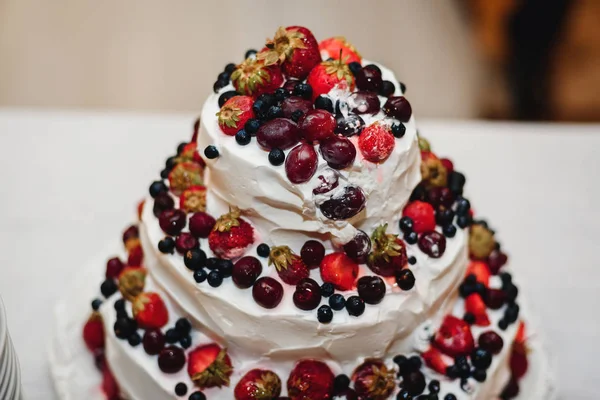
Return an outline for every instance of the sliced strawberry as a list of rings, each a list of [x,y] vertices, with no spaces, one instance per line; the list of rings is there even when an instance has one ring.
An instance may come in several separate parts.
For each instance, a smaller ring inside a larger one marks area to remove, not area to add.
[[[471,261],[468,266],[466,276],[468,276],[472,274],[476,276],[476,281],[482,283],[487,287],[489,287],[489,281],[491,274],[488,266],[485,262],[481,261]]]
[[[447,158],[442,158],[440,160],[442,164],[446,169],[447,173],[453,172],[454,170],[454,166],[452,161]]]
[[[374,163],[380,163],[386,160],[392,152],[395,146],[395,139],[391,132],[390,128],[377,122],[376,122],[364,128],[359,137],[358,146],[363,157],[367,160]]]
[[[83,328],[83,338],[86,345],[89,350],[93,352],[104,347],[105,342],[104,329],[101,315],[97,312],[93,312],[85,324]]]
[[[354,389],[362,398],[376,400],[381,400],[388,399],[394,391],[396,387],[396,382],[394,370],[390,369],[379,359],[368,359],[356,368],[352,375],[352,380],[354,384]]]
[[[142,219],[142,215],[145,203],[145,200],[141,200],[138,204],[137,207],[137,211],[138,221],[141,221]]]
[[[242,64],[238,65],[236,69],[231,76],[232,83],[238,92],[244,95],[253,96],[257,96],[264,93],[270,93],[281,86],[284,80],[280,67],[276,64],[268,66],[264,66],[264,61],[255,59],[251,57],[245,60]]]
[[[180,195],[187,189],[194,186],[203,185],[203,170],[202,166],[194,162],[183,162],[177,164],[171,171],[168,176],[169,184],[169,188],[172,193],[176,195]]]
[[[462,355],[469,355],[474,348],[474,339],[469,326],[466,322],[451,315],[447,315],[435,335],[432,343],[445,354],[451,357],[456,357]]]
[[[234,96],[225,103],[217,114],[218,118],[218,124],[223,132],[227,135],[232,136],[236,134],[241,129],[242,129],[247,121],[255,116],[252,107],[254,101],[252,97],[248,96]]]
[[[269,256],[269,265],[274,265],[280,278],[286,283],[290,285],[296,285],[301,280],[309,277],[309,270],[300,256],[294,254],[288,246],[276,246],[271,248]]]
[[[202,211],[202,212],[206,211],[206,187],[201,185],[200,185],[190,187],[183,191],[180,197],[180,208],[189,213],[197,212]]]
[[[138,246],[135,247],[130,249],[129,252],[128,258],[128,262],[127,262],[129,266],[141,266],[142,264],[144,255],[141,243],[138,243]]]
[[[526,327],[524,322],[520,321],[513,345],[510,360],[510,368],[513,376],[517,379],[519,379],[523,377],[527,371],[529,366],[528,357],[528,349],[526,343]]]
[[[214,343],[198,347],[189,353],[188,358],[188,374],[195,384],[201,389],[216,387],[229,386],[230,381],[230,377],[233,372],[232,364],[227,352],[227,350]]]
[[[435,154],[430,151],[421,151],[421,173],[423,181],[429,186],[438,187],[445,187],[447,184],[447,177],[448,173],[442,162],[440,160]]]
[[[138,295],[143,292],[147,271],[142,267],[127,266],[119,275],[118,280],[118,286],[121,293],[127,300],[132,301]]]
[[[516,336],[514,341],[517,343],[524,344],[526,341],[526,327],[525,322],[521,321],[520,321]]]
[[[487,314],[487,308],[485,303],[481,297],[478,293],[473,293],[465,299],[465,310],[475,316],[475,325],[480,326],[489,326],[490,322],[489,318]]]
[[[445,376],[447,368],[449,365],[444,359],[444,355],[437,349],[431,346],[428,350],[421,354],[421,356],[428,367],[441,374]]]
[[[313,88],[313,101],[320,95],[329,93],[334,87],[338,87],[342,89],[353,91],[355,87],[354,77],[347,64],[340,60],[335,60],[333,61],[325,61],[313,68],[308,77],[306,82]]]
[[[162,299],[159,294],[152,292],[145,292],[137,296],[133,302],[132,307],[133,311],[133,315],[139,326],[146,329],[151,328],[160,328],[164,326],[168,323],[169,315],[168,311]]]
[[[435,213],[433,207],[428,203],[419,200],[409,203],[404,209],[402,215],[411,218],[413,222],[413,230],[417,233],[422,233],[435,230],[436,223],[435,220]]]
[[[270,370],[254,369],[245,374],[236,385],[234,392],[235,400],[261,400],[278,398],[281,392],[282,383],[277,374]]]
[[[336,252],[325,256],[321,262],[320,267],[321,276],[324,282],[332,283],[336,289],[344,291],[354,289],[358,273],[359,268],[357,263],[345,254],[340,252]]]
[[[254,241],[254,230],[250,224],[240,217],[240,210],[236,207],[232,207],[229,213],[222,215],[216,222],[208,238],[210,248],[216,256],[221,258],[230,259],[241,257],[245,251]]]
[[[327,58],[340,59],[347,63],[356,62],[361,63],[362,57],[353,45],[347,41],[345,37],[339,36],[326,39],[319,43],[319,50],[323,53],[327,54]]]
[[[117,382],[112,373],[106,365],[102,371],[103,375],[102,384],[102,389],[106,396],[107,400],[120,400],[119,390]]]

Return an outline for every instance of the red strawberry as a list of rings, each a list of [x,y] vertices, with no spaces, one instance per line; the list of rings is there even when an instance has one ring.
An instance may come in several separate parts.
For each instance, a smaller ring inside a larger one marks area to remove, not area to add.
[[[138,220],[141,221],[142,219],[142,215],[145,202],[145,200],[142,200],[138,203],[137,208],[137,212]]]
[[[237,384],[234,391],[235,400],[269,400],[277,398],[280,394],[282,385],[280,378],[273,372],[268,370],[254,369],[244,375]]]
[[[337,86],[337,87],[353,91],[355,87],[354,77],[347,64],[340,60],[336,60],[332,61],[326,61],[321,63],[311,70],[306,82],[313,88],[313,101],[320,95],[329,93],[330,90]]]
[[[400,271],[407,263],[407,257],[405,243],[395,235],[386,233],[387,223],[375,229],[371,237],[372,247],[372,252],[368,255],[367,263],[373,272],[379,275],[387,277],[394,276],[396,272]]]
[[[152,292],[145,292],[137,296],[133,302],[132,307],[133,311],[133,315],[139,326],[145,329],[152,328],[160,328],[168,324],[169,314],[165,304],[159,294]]]
[[[529,366],[527,354],[528,353],[528,349],[526,345],[525,324],[521,321],[518,329],[517,334],[513,343],[512,350],[510,358],[510,367],[512,374],[514,378],[519,379],[523,377],[527,371]]]
[[[104,347],[105,342],[104,329],[101,315],[97,312],[93,312],[88,319],[83,328],[83,338],[85,343],[89,350],[93,352]]]
[[[286,28],[280,27],[277,31],[273,40],[267,42],[266,48],[257,55],[257,59],[264,60],[265,65],[268,66],[281,63],[284,74],[288,77],[296,78],[300,80],[304,80],[313,68],[322,61],[317,42],[312,33],[306,28],[298,26],[291,26]]]
[[[465,298],[465,308],[467,312],[472,313],[475,317],[475,325],[480,326],[490,326],[490,321],[487,314],[487,307],[485,303],[481,297],[478,293],[474,293]]]
[[[288,397],[292,400],[328,400],[332,398],[334,386],[334,375],[328,366],[324,363],[317,360],[308,359],[299,361],[291,372],[287,382]]]
[[[198,159],[201,160],[197,151],[197,144],[194,140],[185,145],[182,150],[178,155],[176,159],[176,163],[183,162],[196,162]]]
[[[127,262],[129,266],[138,266],[142,265],[143,257],[144,257],[143,250],[141,244],[137,244],[139,245],[129,250],[128,258],[128,262]]]
[[[250,96],[257,96],[264,93],[271,93],[282,85],[284,79],[280,67],[276,64],[268,66],[264,66],[264,61],[258,60],[254,58],[248,58],[242,64],[238,65],[236,70],[232,73],[231,78],[234,86],[239,93]]]
[[[189,353],[188,358],[188,374],[195,384],[201,389],[216,387],[229,386],[230,381],[230,377],[233,372],[232,364],[225,348],[221,348],[218,344],[213,343],[198,347]]]
[[[193,214],[189,221],[189,227],[190,233],[196,237],[201,238],[208,238],[209,235],[216,223],[216,221],[213,217],[208,214],[204,212],[198,212]]]
[[[413,230],[417,233],[421,233],[435,230],[436,223],[434,209],[429,203],[417,200],[410,203],[404,208],[402,215],[411,218],[413,221]]]
[[[118,385],[112,373],[106,365],[102,372],[103,374],[102,389],[106,396],[107,400],[120,400],[121,398],[119,394],[119,390]]]
[[[254,101],[252,97],[248,96],[234,96],[225,103],[217,114],[218,118],[218,124],[226,135],[232,136],[236,134],[239,130],[243,128],[246,121],[255,117],[252,107]]]
[[[328,58],[341,59],[346,63],[357,62],[361,64],[362,58],[354,46],[347,41],[345,37],[339,36],[326,39],[319,43],[319,49],[322,53],[326,53]]]
[[[489,285],[489,281],[491,274],[488,266],[485,262],[479,261],[471,261],[468,266],[466,276],[468,276],[472,274],[475,275],[477,282],[483,283],[487,288]]]
[[[199,185],[197,186],[192,186],[182,192],[180,199],[179,208],[189,213],[201,211],[206,211],[206,187]]]
[[[469,355],[474,348],[474,340],[469,326],[466,322],[451,315],[447,315],[435,335],[433,341],[434,345],[445,354],[451,357],[456,357],[462,355]]]
[[[127,300],[132,301],[138,295],[143,292],[147,272],[145,268],[137,266],[127,266],[119,275],[118,282],[118,286],[121,293]]]
[[[300,256],[294,254],[288,246],[275,246],[277,247],[272,247],[269,256],[269,265],[274,265],[280,278],[286,283],[290,285],[296,285],[301,280],[309,277],[309,270]]]
[[[450,365],[444,359],[444,355],[437,349],[431,346],[428,350],[421,354],[421,356],[428,367],[441,374],[445,376],[447,368]]]
[[[233,259],[242,256],[245,251],[254,241],[254,230],[251,225],[240,217],[240,210],[236,207],[232,207],[229,213],[222,215],[216,222],[208,238],[210,248],[217,257],[228,259]]]
[[[362,155],[365,159],[374,163],[380,163],[384,161],[389,157],[393,150],[395,145],[395,139],[389,128],[376,122],[366,127],[359,136],[358,145]]]
[[[345,254],[341,252],[335,252],[325,256],[321,262],[320,267],[321,276],[324,282],[332,283],[336,289],[344,291],[354,289],[358,273],[359,268],[357,263]]]
[[[421,171],[422,179],[428,186],[439,187],[445,187],[447,184],[447,177],[448,173],[443,164],[435,154],[429,151],[421,151]]]
[[[194,186],[203,185],[203,170],[202,166],[194,162],[183,162],[178,164],[170,171],[168,178],[170,191],[176,195],[180,195],[187,189]]]
[[[354,383],[354,388],[357,394],[365,397],[371,400],[383,400],[388,399],[396,387],[395,378],[395,374],[393,370],[387,368],[385,364],[380,359],[369,359],[356,368],[352,375],[352,380]]]
[[[442,158],[440,160],[445,169],[446,169],[447,173],[453,172],[454,170],[454,166],[452,161],[447,158]]]

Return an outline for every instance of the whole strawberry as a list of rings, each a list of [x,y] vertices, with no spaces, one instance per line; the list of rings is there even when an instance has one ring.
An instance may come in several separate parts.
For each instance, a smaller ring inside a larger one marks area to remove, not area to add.
[[[170,191],[176,195],[181,195],[186,190],[194,186],[203,185],[203,169],[200,164],[193,162],[183,162],[176,165],[169,174],[168,178]]]
[[[296,285],[302,279],[309,277],[309,270],[300,256],[294,254],[288,246],[276,246],[271,248],[269,256],[269,265],[274,265],[280,278],[286,283],[290,285]]]
[[[227,135],[233,136],[241,129],[242,129],[247,121],[255,116],[252,108],[254,101],[252,97],[248,96],[234,96],[227,101],[216,114],[218,118],[218,124],[223,132]]]
[[[445,354],[451,357],[456,357],[462,355],[467,355],[471,353],[475,346],[473,337],[469,326],[466,322],[451,315],[447,315],[435,335],[433,341],[434,346],[435,346]]]
[[[340,59],[347,63],[356,62],[361,63],[362,57],[353,45],[347,41],[345,37],[339,36],[326,39],[319,43],[319,49],[323,55],[323,52],[327,54],[326,58]]]
[[[201,185],[197,185],[184,190],[180,197],[179,208],[189,213],[201,211],[206,211],[206,187]]]
[[[104,348],[105,340],[103,323],[101,315],[97,312],[93,312],[88,319],[85,324],[83,328],[83,338],[86,345],[89,350],[93,352],[99,349]]]
[[[367,360],[355,369],[352,375],[352,379],[356,393],[371,400],[383,400],[388,399],[396,387],[395,378],[395,372],[387,368],[385,364],[380,360],[374,359],[372,360]]]
[[[139,326],[145,329],[154,328],[160,328],[168,324],[169,314],[165,304],[159,294],[152,292],[146,292],[138,295],[134,300],[132,305],[133,315]]]
[[[358,142],[358,146],[362,155],[365,159],[374,163],[380,163],[386,160],[392,152],[395,146],[395,139],[388,127],[376,122],[366,127],[360,134]]]
[[[269,66],[265,66],[263,61],[252,58],[248,58],[241,64],[237,66],[236,70],[232,73],[231,78],[236,91],[244,95],[253,96],[257,96],[264,93],[270,93],[281,86],[284,80],[283,75],[279,66],[275,64]]]
[[[142,267],[137,267],[127,266],[120,274],[118,280],[118,287],[123,297],[130,301],[132,301],[138,295],[143,292],[145,284],[145,280],[147,273],[146,269]]]
[[[262,51],[257,55],[257,59],[264,60],[264,64],[268,66],[281,63],[284,74],[289,78],[295,78],[300,80],[304,80],[313,68],[322,61],[319,49],[318,44],[311,31],[306,28],[298,26],[291,26],[286,28],[280,27],[277,31],[273,40],[269,40],[266,45],[266,50]]]
[[[435,230],[436,223],[435,218],[435,213],[433,207],[428,203],[416,200],[408,204],[404,209],[402,215],[411,218],[413,222],[413,230],[417,233],[421,233]]]
[[[323,281],[333,284],[335,288],[342,291],[351,290],[355,288],[359,269],[358,264],[352,259],[344,253],[340,252],[335,252],[325,256],[321,262],[320,267],[320,271]]]
[[[188,373],[193,382],[201,389],[216,387],[229,386],[230,381],[230,377],[233,372],[231,361],[227,353],[227,350],[214,343],[198,347],[188,354]]]
[[[235,400],[271,400],[276,398],[280,395],[282,384],[280,378],[273,372],[268,370],[254,369],[244,375],[237,384],[234,391]]]
[[[334,375],[328,366],[324,363],[317,360],[308,359],[299,361],[291,372],[287,382],[288,397],[292,400],[327,400],[332,398],[334,385]]]
[[[371,237],[372,250],[367,259],[367,264],[374,273],[386,277],[394,276],[396,272],[398,272],[407,265],[407,257],[405,243],[395,235],[386,233],[387,227],[387,223],[375,229]]]
[[[313,101],[320,95],[327,93],[336,86],[342,89],[353,91],[355,87],[354,77],[346,63],[342,60],[335,60],[331,61],[326,61],[321,63],[312,69],[307,79],[307,83],[313,88]]]
[[[225,214],[218,218],[208,238],[210,248],[217,257],[228,259],[233,259],[242,256],[247,248],[254,242],[254,230],[250,224],[240,217],[240,210],[236,207],[232,207],[229,213]]]

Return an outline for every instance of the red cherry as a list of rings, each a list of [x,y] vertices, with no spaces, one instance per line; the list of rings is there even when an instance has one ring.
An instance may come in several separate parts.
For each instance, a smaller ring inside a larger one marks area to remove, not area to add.
[[[173,209],[171,210],[167,210],[162,213],[159,218],[159,224],[162,230],[166,233],[170,235],[176,235],[185,227],[186,223],[186,214],[184,211],[177,209]]]
[[[368,235],[362,230],[358,230],[358,231],[354,238],[343,246],[344,252],[351,258],[360,262],[364,262],[367,256],[371,250],[371,241]]]
[[[352,165],[356,156],[356,149],[353,143],[346,138],[337,136],[332,136],[321,142],[319,149],[323,158],[331,168],[338,169],[343,169]]]
[[[367,65],[361,69],[357,72],[355,78],[356,82],[356,86],[361,90],[371,91],[376,93],[380,90],[383,83],[381,74],[381,70],[377,67],[373,65]]]
[[[153,214],[158,218],[164,211],[169,210],[174,208],[174,200],[169,194],[165,192],[161,192],[155,197],[153,207]]]
[[[314,240],[309,240],[302,246],[300,254],[303,261],[306,266],[312,269],[318,268],[325,254],[325,249],[322,243],[318,241]]]
[[[158,357],[158,364],[161,371],[165,373],[172,374],[180,371],[184,366],[186,361],[186,357],[182,348],[174,346],[170,346],[163,349],[160,353]]]
[[[436,208],[441,205],[448,208],[454,203],[455,197],[451,190],[446,187],[431,187],[427,192],[427,201],[431,204]]]
[[[120,273],[123,270],[124,266],[123,262],[119,259],[119,258],[116,257],[112,258],[107,261],[106,270],[106,278],[117,278]]]
[[[232,280],[238,287],[243,289],[251,287],[262,272],[262,266],[259,260],[252,256],[246,256],[239,259],[234,265],[232,275]]]
[[[300,133],[297,125],[289,119],[281,118],[276,118],[261,125],[256,135],[257,141],[264,149],[269,149],[278,148],[283,150],[288,149],[295,145],[299,141]]]
[[[356,114],[374,114],[378,113],[381,107],[380,103],[379,98],[376,93],[364,91],[360,91],[355,93],[354,93],[349,97],[348,102],[351,111]]]
[[[504,344],[503,340],[496,332],[492,331],[488,331],[481,334],[478,339],[478,343],[479,347],[480,347],[494,355],[499,354],[502,349]]]
[[[300,111],[304,114],[308,113],[309,111],[313,109],[313,105],[311,101],[302,98],[297,96],[292,96],[283,100],[281,104],[281,108],[283,112],[284,117],[289,119],[295,111]],[[298,82],[294,81],[294,85]]]
[[[254,285],[252,291],[253,297],[257,304],[265,308],[270,309],[275,308],[280,303],[283,296],[283,286],[276,279],[269,277],[262,277],[257,280]]]
[[[178,253],[183,255],[188,251],[197,248],[199,244],[198,241],[191,233],[183,232],[176,238],[175,243],[176,249]]]
[[[364,207],[366,200],[363,190],[356,186],[347,186],[342,193],[337,193],[321,204],[319,208],[325,217],[333,220],[348,219],[358,214]]]
[[[304,183],[310,180],[316,171],[318,163],[318,156],[312,145],[306,143],[302,143],[292,149],[287,156],[285,163],[285,169],[288,179],[293,183],[297,184]]]
[[[444,254],[446,247],[446,240],[443,235],[436,231],[431,231],[423,233],[419,238],[418,243],[419,248],[427,255],[432,258],[440,258]]]
[[[319,284],[314,280],[310,278],[304,278],[296,285],[296,289],[293,295],[293,300],[295,305],[299,308],[306,311],[315,309],[320,304],[321,298],[321,292]]]
[[[315,109],[307,112],[298,122],[298,126],[305,139],[309,142],[320,141],[332,136],[336,127],[336,120],[330,112],[320,109]]]
[[[397,119],[403,122],[408,122],[412,114],[412,109],[410,104],[406,98],[402,96],[393,96],[388,98],[387,102],[384,104],[383,109],[386,115]]]
[[[506,254],[499,250],[496,249],[491,252],[492,253],[488,256],[487,263],[492,274],[497,275],[502,266],[504,266],[508,260],[508,258]]]
[[[505,291],[498,289],[488,288],[485,293],[484,300],[487,307],[493,310],[498,310],[504,306],[508,299],[507,293]]]
[[[145,352],[150,355],[154,355],[159,354],[164,347],[166,340],[164,335],[160,329],[149,329],[145,331],[142,342]]]
[[[195,212],[191,217],[189,221],[189,227],[190,233],[196,237],[201,238],[207,238],[215,225],[216,221],[213,217],[208,214],[204,212]]]

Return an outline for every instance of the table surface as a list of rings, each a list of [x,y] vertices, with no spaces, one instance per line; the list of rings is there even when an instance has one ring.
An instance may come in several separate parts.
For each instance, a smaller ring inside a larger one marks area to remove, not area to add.
[[[52,307],[86,260],[95,256],[121,233],[133,216],[136,202],[144,196],[148,187],[178,143],[190,137],[192,115],[156,115],[0,109],[0,167],[4,184],[0,202],[0,293],[7,309],[9,327],[21,364],[25,395],[31,399],[55,399],[47,363],[46,351],[52,319]],[[600,315],[594,307],[600,305],[600,260],[597,242],[600,238],[600,189],[598,185],[600,140],[600,125],[527,124],[426,120],[419,123],[421,134],[431,140],[434,150],[441,156],[451,155],[456,167],[467,174],[467,192],[477,214],[488,219],[511,258],[520,285],[536,312],[535,317],[557,361],[561,391],[573,399],[597,399],[600,391],[599,368],[595,355],[600,355]],[[71,299],[86,302],[90,299]]]

